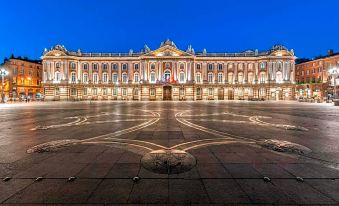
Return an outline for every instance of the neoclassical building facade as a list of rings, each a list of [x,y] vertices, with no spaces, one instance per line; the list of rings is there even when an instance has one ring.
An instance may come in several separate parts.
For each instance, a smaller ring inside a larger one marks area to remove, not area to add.
[[[279,100],[289,100],[295,98],[295,58],[293,50],[289,50],[280,45],[276,45],[267,51],[250,50],[239,53],[208,53],[205,48],[202,52],[196,52],[190,45],[186,51],[178,49],[173,41],[165,40],[157,50],[150,50],[146,44],[141,52],[136,53],[131,50],[127,53],[84,53],[79,50],[75,52],[67,51],[65,47],[60,45],[55,46],[49,50],[45,49],[43,56],[43,87],[46,100],[241,100],[254,99]]]

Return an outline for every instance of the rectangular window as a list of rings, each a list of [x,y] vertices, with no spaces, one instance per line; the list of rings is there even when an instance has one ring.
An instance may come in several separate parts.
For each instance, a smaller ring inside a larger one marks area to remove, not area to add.
[[[213,88],[208,88],[208,94],[209,96],[213,96]]]
[[[150,96],[155,96],[155,90],[156,89],[152,88],[150,90]]]
[[[118,92],[117,93],[117,88],[113,88],[112,93],[113,96],[117,96]]]
[[[83,88],[83,95],[86,96],[87,94],[87,88]]]
[[[117,83],[118,81],[118,75],[117,74],[113,74],[113,75],[112,79],[113,83]]]
[[[201,88],[197,88],[197,96],[200,96],[201,94]]]
[[[180,75],[180,82],[183,83],[185,82],[185,76],[183,72],[181,72]]]
[[[150,81],[151,83],[155,83],[155,74],[153,71],[150,75]]]
[[[201,81],[201,74],[199,72],[196,77],[198,77],[196,79],[197,83],[200,83]]]
[[[103,95],[107,95],[107,88],[103,88],[102,91]]]
[[[127,89],[126,88],[122,88],[122,94],[123,96],[127,96]]]
[[[93,90],[92,94],[95,95],[97,95],[97,88],[93,88],[92,90]]]
[[[179,95],[181,96],[185,95],[185,91],[184,88],[180,88],[179,91]]]
[[[76,89],[77,88],[71,88],[71,95],[74,96],[77,94]]]

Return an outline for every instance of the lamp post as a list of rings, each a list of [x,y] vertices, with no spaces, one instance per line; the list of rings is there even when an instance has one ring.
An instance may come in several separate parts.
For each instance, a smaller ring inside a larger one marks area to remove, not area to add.
[[[336,79],[339,74],[339,67],[334,67],[330,69],[329,68],[329,73],[333,79],[334,88],[333,91],[334,92],[333,95],[333,99],[336,99],[337,95],[336,94]]]
[[[4,86],[4,77],[8,75],[8,71],[3,68],[1,68],[0,71],[0,73],[2,81],[2,86],[1,99],[1,103],[5,103],[5,99],[4,88],[5,84]]]

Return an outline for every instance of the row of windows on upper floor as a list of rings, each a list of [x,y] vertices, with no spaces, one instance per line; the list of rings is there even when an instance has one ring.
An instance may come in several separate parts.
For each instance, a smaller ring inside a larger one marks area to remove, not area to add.
[[[215,64],[211,63],[208,63],[207,66],[208,70],[212,70],[215,68]],[[106,63],[102,63],[102,69],[104,70],[108,70],[110,64]],[[92,63],[92,67],[94,71],[99,69],[99,64],[97,63]],[[216,68],[219,70],[223,70],[224,66],[224,64],[218,63],[217,65],[216,63]],[[82,67],[85,71],[89,69],[89,63],[84,63],[83,62]],[[118,68],[118,64],[116,63],[112,63],[111,65],[111,69],[113,70],[117,70]],[[266,63],[261,61],[260,65],[260,69],[265,69],[266,67]],[[128,64],[126,63],[122,63],[122,70],[127,70],[128,68]],[[72,69],[76,69],[76,63],[72,62],[70,64],[70,68]],[[156,66],[156,64],[151,62],[150,67],[151,70],[155,70]],[[196,67],[197,70],[201,70],[202,66],[202,64],[197,62]],[[182,70],[186,69],[185,68],[185,64],[180,62],[179,67]],[[277,65],[278,69],[282,69],[282,62],[277,62]],[[138,70],[139,68],[139,64],[135,62],[134,66],[134,70]],[[165,69],[167,69],[171,68],[170,63],[165,63]],[[57,69],[61,67],[61,63],[57,61],[56,66]],[[251,62],[248,67],[248,69],[253,69],[253,65]],[[233,68],[233,64],[229,64],[227,68],[232,69]],[[239,64],[239,69],[243,69],[243,64]],[[286,64],[289,62],[285,62]],[[275,64],[275,63],[276,62],[272,63]]]
[[[318,69],[306,70],[306,72],[304,71],[297,71],[297,75],[301,75],[302,76],[306,74],[307,75],[314,74],[318,72],[319,73],[323,71],[323,70],[320,66]]]
[[[245,78],[249,82],[254,82],[254,73],[248,73],[246,78],[243,73],[238,73],[236,76],[232,73],[228,73],[227,78],[229,82],[233,82],[236,79],[239,83],[244,82]],[[212,73],[208,73],[207,78],[208,83],[213,83],[216,81],[219,83],[224,83],[224,73],[219,73],[215,75]],[[186,76],[184,72],[180,72],[178,79],[179,83],[186,83]],[[150,83],[156,83],[157,81],[156,72],[151,72],[149,77]],[[282,83],[283,79],[282,72],[277,72],[275,79],[277,83]],[[260,72],[259,77],[260,82],[262,83],[266,81],[266,72]],[[99,77],[98,73],[94,73],[91,79],[93,83],[99,83]],[[161,80],[162,81],[170,81],[171,77],[171,73],[165,73]],[[202,74],[198,72],[195,77],[196,83],[202,83]],[[128,83],[129,79],[127,73],[123,73],[121,77],[122,77],[122,83]],[[60,72],[55,72],[55,83],[61,82],[61,76]],[[71,83],[77,83],[77,77],[75,72],[72,72],[71,75],[71,80],[70,78]],[[101,79],[103,83],[108,83],[108,73],[103,73]],[[89,79],[88,73],[84,73],[82,77],[82,82],[88,83]],[[114,73],[112,76],[112,83],[118,83],[118,74]],[[138,84],[140,79],[138,73],[135,72],[133,82]],[[46,75],[43,79],[47,79]]]

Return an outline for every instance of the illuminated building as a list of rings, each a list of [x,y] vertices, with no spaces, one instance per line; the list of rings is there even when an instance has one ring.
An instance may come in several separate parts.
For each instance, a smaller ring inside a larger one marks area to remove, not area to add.
[[[333,85],[333,80],[327,71],[332,68],[339,68],[339,54],[333,53],[333,50],[329,50],[327,56],[320,57],[313,60],[310,60],[296,65],[296,80],[297,84],[296,88],[298,97],[313,98],[327,98],[327,94],[333,94],[333,87],[330,86]],[[338,94],[338,88],[337,91]]]
[[[17,58],[11,58],[8,60],[6,60],[3,66],[9,73],[6,78],[5,95],[10,99],[15,100],[19,100],[20,98],[24,98],[28,97],[33,101],[42,91],[41,80],[42,82],[42,68],[41,61],[36,60],[32,60]]]
[[[131,50],[127,53],[85,53],[80,50],[76,51],[67,51],[64,46],[57,45],[49,50],[45,49],[43,56],[43,80],[45,100],[233,100],[257,98],[276,100],[289,100],[294,98],[295,80],[295,58],[293,50],[289,50],[279,44],[266,51],[250,50],[239,53],[208,53],[205,48],[202,52],[196,52],[190,45],[186,51],[178,49],[172,41],[166,39],[157,50],[151,50],[146,44],[141,52],[136,53]]]

